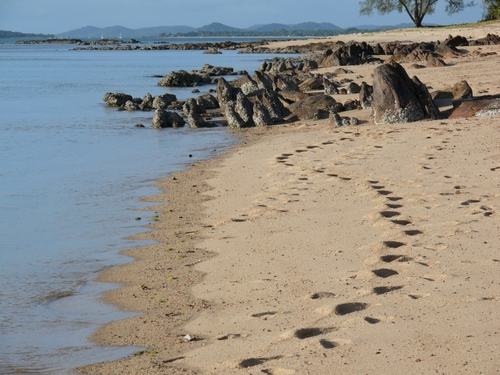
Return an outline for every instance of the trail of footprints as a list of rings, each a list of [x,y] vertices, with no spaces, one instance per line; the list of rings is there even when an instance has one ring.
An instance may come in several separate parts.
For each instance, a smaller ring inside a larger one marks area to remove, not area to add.
[[[385,285],[383,281],[389,278],[398,276],[400,272],[391,266],[399,262],[412,262],[413,258],[400,252],[394,251],[408,245],[404,242],[389,240],[381,242],[388,252],[378,258],[381,266],[371,270],[374,276],[381,281],[380,285],[373,287],[372,294],[379,296],[404,290],[405,285]],[[410,237],[418,236],[424,233],[421,229],[407,228],[413,224],[410,220],[405,219],[402,214],[404,198],[396,195],[377,180],[368,180],[370,187],[386,200],[386,209],[379,212],[380,216],[393,224],[403,232],[405,236]],[[346,340],[333,340],[323,337],[339,329],[332,326],[319,327],[307,327],[298,329],[293,332],[293,339],[303,340],[313,338],[318,339],[317,344],[324,349],[333,349],[344,344]],[[300,167],[292,160],[301,154],[331,145],[336,143],[333,141],[326,141],[318,145],[312,145],[297,149],[294,153],[284,153],[277,157],[275,161],[287,167]],[[371,304],[358,301],[342,303],[335,306],[334,313],[337,317],[342,317],[368,310]],[[239,367],[246,368],[259,365],[282,357],[269,357],[249,358],[239,362]],[[330,178],[333,177],[345,182],[353,181],[353,177],[339,173],[333,173],[321,167],[312,171]],[[311,294],[310,299],[332,299],[337,297],[334,293],[322,291]],[[367,324],[374,325],[380,323],[383,318],[366,315],[362,320]],[[261,371],[266,374],[285,374],[288,370],[282,369],[265,369]],[[254,318],[268,317],[277,314],[277,312],[262,312],[250,315]],[[408,298],[416,300],[426,295],[413,292],[413,294],[407,294]],[[310,179],[304,175],[299,174],[297,178],[298,182],[305,183]],[[353,141],[351,137],[345,136],[338,141]],[[297,196],[301,194],[295,193],[291,195]],[[359,136],[359,133],[354,133],[354,136]]]
[[[397,249],[408,247],[406,242],[391,240],[382,241],[383,248],[387,250],[384,255],[379,256],[380,266],[370,270],[376,280],[380,280],[380,285],[374,286],[371,291],[374,296],[381,296],[391,293],[404,293],[405,285],[388,285],[384,281],[389,278],[397,278],[400,273],[395,265],[399,263],[409,263],[413,261],[417,264],[429,267],[428,263],[414,261],[413,257]],[[416,237],[423,234],[422,230],[413,227],[414,223],[404,217],[404,198],[387,189],[379,180],[367,180],[369,186],[380,196],[385,198],[385,209],[378,212],[381,218],[393,224],[396,229],[400,230],[406,238]],[[293,332],[293,338],[299,340],[314,338],[318,340],[318,345],[324,349],[333,349],[344,344],[346,340],[331,340],[323,337],[338,330],[336,326],[299,328]],[[318,145],[310,145],[303,148],[296,149],[294,153],[284,153],[277,157],[275,161],[287,167],[301,167],[293,159],[307,152],[313,152],[317,149],[322,149],[333,144],[352,141],[361,134],[350,132],[345,132],[345,136],[336,141],[326,141]],[[334,309],[334,314],[339,318],[353,314],[369,310],[370,304],[363,302],[358,301],[337,304]],[[279,359],[283,356],[249,358],[239,362],[239,367],[244,368],[260,365],[273,360]],[[352,181],[353,177],[340,173],[329,172],[324,166],[308,171],[321,174],[328,178],[337,178],[341,181],[346,182]],[[322,291],[311,294],[310,299],[333,299],[337,297],[334,293]],[[282,374],[291,374],[295,371],[278,368],[273,369],[262,369],[262,373],[275,375]],[[362,320],[367,324],[374,325],[380,323],[384,318],[365,315]],[[253,318],[265,318],[279,313],[272,311],[251,314]],[[461,206],[465,207],[480,204],[480,199],[470,199],[462,201]],[[412,300],[417,300],[429,295],[424,293],[407,293],[407,297]],[[485,216],[489,216],[494,213],[491,208],[484,206],[479,206]],[[306,174],[300,174],[297,178],[297,183],[307,183],[309,179]],[[419,165],[425,171],[433,171],[429,164]],[[296,193],[290,194],[296,197],[300,195],[300,190],[307,190],[307,188],[296,188]],[[436,157],[427,154],[427,160],[432,161]],[[435,279],[421,276],[424,280],[431,281]],[[439,151],[443,148],[438,146],[435,150]],[[495,172],[500,167],[490,169]],[[383,146],[374,146],[379,149]]]

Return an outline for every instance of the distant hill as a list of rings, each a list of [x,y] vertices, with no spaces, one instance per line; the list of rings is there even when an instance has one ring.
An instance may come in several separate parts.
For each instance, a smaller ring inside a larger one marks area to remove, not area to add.
[[[62,38],[97,39],[102,38],[111,39],[126,38],[128,39],[133,38],[177,36],[191,37],[204,36],[226,36],[230,37],[241,36],[327,36],[364,31],[393,29],[400,28],[413,27],[413,24],[401,24],[394,26],[380,26],[368,25],[354,26],[347,29],[343,29],[331,23],[327,23],[305,22],[291,25],[276,23],[255,25],[244,29],[237,28],[216,22],[197,28],[183,25],[150,27],[137,29],[132,29],[121,26],[116,26],[101,28],[90,26],[80,28],[57,34],[56,37]]]
[[[0,30],[0,38],[15,38],[34,37],[38,37],[49,38],[55,36],[52,34],[38,34],[28,33],[16,32],[10,31]]]

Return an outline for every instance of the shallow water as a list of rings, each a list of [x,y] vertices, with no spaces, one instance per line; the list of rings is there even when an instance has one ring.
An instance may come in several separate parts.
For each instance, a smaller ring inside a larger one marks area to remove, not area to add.
[[[117,254],[120,250],[147,243],[125,240],[126,236],[145,230],[142,226],[154,213],[140,211],[141,221],[134,220],[139,214],[134,209],[146,206],[137,198],[156,194],[155,180],[188,166],[190,162],[219,153],[236,140],[222,128],[193,130],[188,128],[155,130],[148,128],[154,112],[127,112],[106,108],[102,100],[104,93],[122,91],[139,98],[146,94],[175,93],[180,100],[192,96],[190,88],[168,89],[157,86],[156,74],[164,75],[171,71],[198,69],[205,63],[254,71],[268,55],[238,55],[236,51],[226,51],[221,55],[203,55],[201,51],[71,51],[72,46],[20,45],[0,44],[0,256],[0,374],[28,373],[49,374],[68,373],[72,367],[121,357],[133,353],[137,348],[96,347],[86,339],[101,324],[128,315],[97,301],[100,292],[115,286],[92,282],[98,271],[130,260]],[[199,88],[202,94],[214,86],[204,86]],[[135,123],[143,123],[147,128],[135,128]]]

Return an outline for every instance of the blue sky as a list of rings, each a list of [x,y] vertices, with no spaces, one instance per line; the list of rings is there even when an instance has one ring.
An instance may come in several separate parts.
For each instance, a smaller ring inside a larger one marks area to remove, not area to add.
[[[55,34],[86,26],[104,27],[118,25],[134,29],[152,26],[162,26],[183,25],[198,27],[214,22],[220,22],[229,26],[243,28],[259,24],[276,23],[292,24],[311,21],[318,22],[330,22],[342,28],[360,25],[391,25],[411,21],[407,15],[395,12],[388,15],[359,16],[359,0],[353,0],[254,0],[0,0],[0,30],[40,33],[51,33]],[[424,22],[444,25],[479,21],[482,15],[482,7],[478,5],[450,17],[444,11],[445,0],[439,2],[435,13],[425,18]]]

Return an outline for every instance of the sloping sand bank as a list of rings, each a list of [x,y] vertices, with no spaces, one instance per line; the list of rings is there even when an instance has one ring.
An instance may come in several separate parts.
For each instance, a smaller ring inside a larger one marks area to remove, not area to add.
[[[106,272],[102,280],[126,283],[124,287],[105,296],[109,301],[145,314],[103,327],[93,338],[99,343],[144,346],[152,349],[121,361],[90,366],[80,371],[89,374],[325,374],[337,373],[356,374],[497,374],[500,348],[500,116],[376,126],[369,121],[370,110],[345,112],[362,120],[357,127],[331,128],[326,119],[240,132],[249,139],[219,159],[197,164],[191,169],[159,182],[165,193],[150,200],[165,203],[150,235],[161,243],[129,251],[138,261]],[[465,78],[476,93],[500,94],[498,55],[476,57],[466,56],[447,61],[448,67],[408,71],[436,90]],[[352,66],[352,76],[370,82],[371,66]],[[468,36],[473,33],[454,28],[429,40],[444,39],[448,34]],[[481,51],[498,52],[499,47],[483,47]],[[476,38],[495,31],[482,29]],[[183,338],[187,333],[194,339],[189,341]]]

